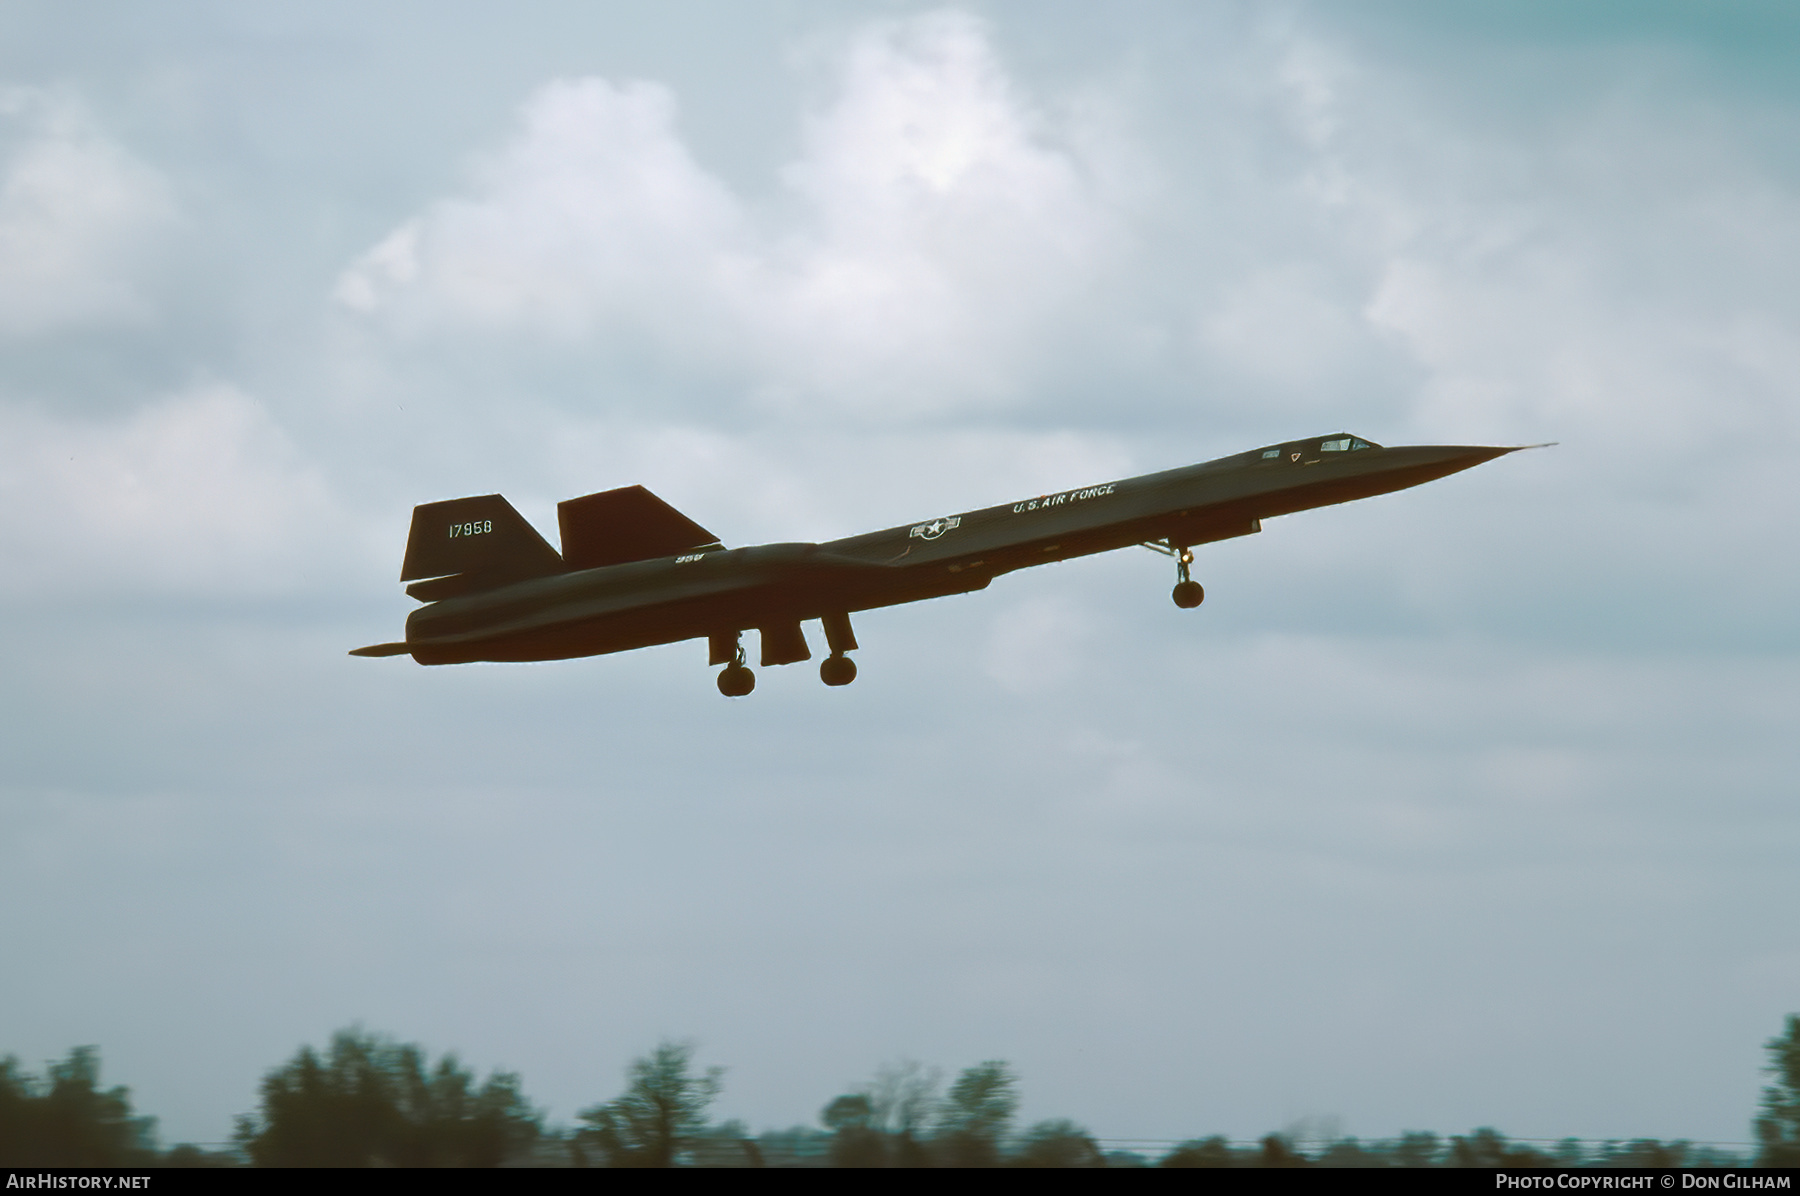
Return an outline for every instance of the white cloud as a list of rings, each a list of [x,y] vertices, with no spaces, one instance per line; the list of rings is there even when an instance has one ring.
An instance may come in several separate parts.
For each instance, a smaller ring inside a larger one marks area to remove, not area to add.
[[[879,437],[827,431],[733,434],[695,425],[570,420],[554,427],[545,469],[556,499],[615,485],[644,484],[731,543],[833,538],[1131,474],[1135,462],[1116,440],[1063,432],[961,429],[938,433],[887,432]]]
[[[942,13],[865,29],[845,50],[833,103],[806,122],[803,153],[781,173],[792,202],[785,218],[759,212],[699,166],[679,137],[674,96],[660,85],[587,79],[555,81],[530,98],[513,142],[481,168],[468,195],[438,202],[375,246],[343,275],[336,292],[343,305],[408,334],[474,329],[653,347],[666,370],[723,369],[775,409],[834,408],[883,417],[1013,402],[1046,359],[1037,346],[1104,267],[1119,228],[1095,169],[1008,79],[977,20]]]
[[[1800,266],[1800,196],[1773,175],[1728,111],[1674,93],[1620,100],[1600,84],[1545,112],[1481,114],[1435,102],[1424,82],[1352,68],[1300,40],[1280,72],[1310,149],[1305,189],[1319,219],[1331,221],[1330,258],[1365,281],[1360,310],[1343,313],[1420,367],[1410,420],[1419,430],[1466,439],[1601,438],[1652,469],[1697,450],[1788,430],[1800,382],[1800,338],[1790,332],[1800,309],[1789,281]],[[1251,290],[1220,328],[1257,330],[1256,313],[1267,294]],[[1296,331],[1327,327],[1316,317]]]
[[[0,553],[9,562],[0,586],[16,595],[77,595],[97,597],[148,592],[225,594],[262,593],[293,586],[343,527],[317,471],[303,463],[283,432],[256,401],[230,386],[207,385],[176,395],[119,420],[67,422],[19,407],[0,407],[0,497],[10,517],[0,528]]]
[[[174,216],[173,201],[161,176],[102,134],[74,100],[34,88],[0,88],[0,213],[0,332],[27,336],[73,325],[141,318],[147,309],[131,278],[151,235]]]
[[[463,324],[532,327],[560,336],[576,336],[609,319],[650,326],[693,313],[681,307],[701,293],[729,248],[739,216],[734,200],[693,162],[675,131],[675,99],[667,89],[652,83],[611,84],[599,78],[549,83],[524,106],[519,136],[478,171],[476,198],[444,200],[382,241],[343,276],[337,294],[342,303],[365,313],[388,310],[403,324],[428,326],[447,321]]]

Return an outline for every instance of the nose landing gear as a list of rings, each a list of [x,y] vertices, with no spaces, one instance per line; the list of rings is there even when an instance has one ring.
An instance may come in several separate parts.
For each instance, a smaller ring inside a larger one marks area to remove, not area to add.
[[[1176,545],[1167,540],[1151,542],[1145,542],[1142,546],[1176,559],[1178,579],[1171,595],[1176,606],[1183,609],[1192,609],[1200,606],[1204,599],[1204,588],[1190,577],[1190,566],[1194,558],[1191,547]]]
[[[1199,583],[1192,580],[1190,574],[1190,566],[1193,559],[1191,548],[1182,547],[1177,554],[1178,581],[1172,592],[1172,598],[1176,606],[1183,609],[1192,609],[1200,606],[1204,599],[1204,589]]]

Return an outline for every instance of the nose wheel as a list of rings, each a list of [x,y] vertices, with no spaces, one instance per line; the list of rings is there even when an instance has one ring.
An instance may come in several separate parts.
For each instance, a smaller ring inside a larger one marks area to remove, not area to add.
[[[1170,540],[1144,542],[1141,546],[1176,559],[1178,580],[1172,592],[1172,598],[1176,606],[1183,609],[1192,609],[1200,606],[1204,599],[1204,588],[1191,579],[1190,566],[1194,558],[1190,547],[1176,544]]]

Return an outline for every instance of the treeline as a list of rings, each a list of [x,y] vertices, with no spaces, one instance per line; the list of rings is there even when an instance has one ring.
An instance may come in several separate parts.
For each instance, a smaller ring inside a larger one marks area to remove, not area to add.
[[[323,1052],[307,1047],[263,1077],[257,1111],[237,1118],[233,1150],[158,1149],[154,1119],[134,1113],[127,1088],[100,1088],[98,1053],[78,1047],[41,1077],[22,1072],[15,1058],[0,1059],[0,1166],[492,1166],[1185,1167],[1627,1167],[1740,1166],[1752,1160],[1683,1142],[1636,1141],[1592,1146],[1570,1139],[1548,1148],[1508,1140],[1491,1128],[1445,1139],[1426,1132],[1366,1143],[1351,1138],[1303,1147],[1278,1134],[1249,1145],[1214,1137],[1189,1140],[1159,1155],[1103,1148],[1084,1127],[1063,1119],[1015,1128],[1019,1080],[1005,1061],[987,1061],[963,1070],[946,1089],[938,1072],[912,1063],[883,1067],[871,1081],[826,1103],[817,1125],[752,1135],[740,1122],[710,1123],[706,1114],[722,1090],[722,1069],[695,1070],[692,1045],[667,1041],[631,1064],[620,1096],[580,1111],[577,1126],[551,1130],[522,1093],[518,1075],[496,1071],[480,1081],[451,1054],[432,1062],[421,1048],[352,1029],[339,1032]],[[1800,1015],[1790,1015],[1783,1035],[1767,1042],[1771,1076],[1755,1125],[1757,1166],[1800,1166]]]
[[[49,1166],[108,1166],[133,1165],[154,1160],[154,1119],[134,1116],[127,1089],[119,1087],[104,1092],[99,1088],[99,1056],[93,1047],[77,1047],[64,1062],[50,1064],[47,1077],[41,1079],[21,1072],[14,1056],[0,1060],[0,1165]]]

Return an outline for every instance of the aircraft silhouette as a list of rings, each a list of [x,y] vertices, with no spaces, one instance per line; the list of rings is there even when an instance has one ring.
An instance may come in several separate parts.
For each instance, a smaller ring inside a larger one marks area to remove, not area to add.
[[[696,638],[707,639],[721,694],[747,696],[756,682],[740,640],[744,630],[759,630],[763,667],[811,659],[801,623],[819,619],[830,652],[819,670],[825,685],[844,686],[856,677],[851,612],[985,589],[995,576],[1023,568],[1140,544],[1176,559],[1175,605],[1200,606],[1205,592],[1190,576],[1193,546],[1258,532],[1263,519],[1417,486],[1527,447],[1425,446],[1386,448],[1346,433],[1267,447],[1186,467],[1046,495],[823,543],[783,543],[733,549],[639,485],[607,491],[559,503],[560,555],[498,494],[416,506],[400,579],[421,606],[406,621],[406,640],[354,649],[357,656],[410,655],[420,664],[563,659],[604,654]]]

